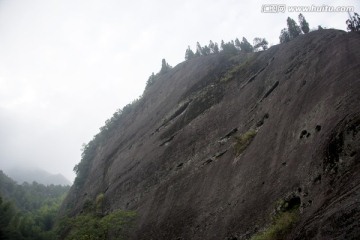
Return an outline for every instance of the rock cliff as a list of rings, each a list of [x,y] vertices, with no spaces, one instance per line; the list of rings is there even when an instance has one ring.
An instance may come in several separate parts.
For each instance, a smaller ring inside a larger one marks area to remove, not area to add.
[[[360,237],[360,34],[334,30],[319,30],[299,37],[290,42],[272,47],[266,51],[254,53],[233,55],[217,54],[195,58],[181,63],[166,73],[159,75],[157,80],[146,89],[143,96],[103,141],[97,145],[84,183],[80,186],[73,186],[63,206],[72,214],[78,214],[87,199],[95,199],[98,194],[103,193],[108,212],[118,208],[133,210],[139,214],[132,239],[247,239],[270,226],[272,217],[281,209],[297,208],[297,221],[286,233],[287,239],[355,239]]]

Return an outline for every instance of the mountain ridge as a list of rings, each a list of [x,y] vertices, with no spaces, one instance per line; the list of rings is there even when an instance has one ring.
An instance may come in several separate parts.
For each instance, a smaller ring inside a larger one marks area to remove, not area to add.
[[[71,185],[71,182],[67,179],[61,174],[52,174],[42,169],[36,168],[38,169],[17,168],[13,168],[11,169],[5,170],[5,173],[19,184],[21,184],[25,182],[31,183],[35,181],[35,182],[46,185],[52,185],[50,184],[59,185]]]

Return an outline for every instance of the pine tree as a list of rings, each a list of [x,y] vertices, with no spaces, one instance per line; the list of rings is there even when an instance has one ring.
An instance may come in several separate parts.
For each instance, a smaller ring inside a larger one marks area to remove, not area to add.
[[[195,57],[200,57],[201,55],[200,51],[197,49],[195,53]]]
[[[205,56],[210,54],[210,48],[209,47],[205,45],[201,50],[202,55]]]
[[[165,59],[162,59],[162,66],[160,71],[161,75],[163,73],[169,72],[167,71],[171,69],[171,66],[167,63]]]
[[[266,39],[265,38],[261,38],[255,37],[257,38],[254,38],[253,42],[254,46],[254,50],[257,51],[258,51],[259,48],[262,48],[262,50],[267,50],[268,48],[268,43]]]
[[[360,18],[359,14],[355,13],[353,14],[355,15],[351,16],[350,13],[347,13],[349,14],[349,18],[346,22],[347,26],[347,29],[352,32],[359,32],[360,30]]]
[[[213,40],[210,40],[209,45],[210,53],[214,53],[214,49],[215,45],[212,41]]]
[[[235,40],[235,46],[239,51],[241,49],[241,45],[239,40],[237,37]]]
[[[202,48],[199,42],[197,42],[197,46],[196,55],[197,55],[201,56],[202,54]]]
[[[279,37],[280,41],[280,43],[285,43],[290,41],[290,36],[288,30],[285,28],[281,30],[281,33]]]
[[[219,53],[219,48],[217,43],[215,43],[214,47],[214,51],[215,55],[217,53]]]
[[[223,51],[224,50],[224,46],[225,46],[224,40],[221,40],[221,50]]]
[[[249,43],[245,37],[243,37],[241,42],[240,45],[241,51],[245,52],[246,53],[254,52],[252,51],[254,50],[252,45]]]
[[[289,31],[290,40],[291,40],[295,38],[301,34],[301,30],[300,28],[294,20],[289,17],[287,19],[288,33]]]
[[[304,34],[308,33],[310,29],[309,30],[309,25],[304,16],[300,13],[298,17],[301,29]]]
[[[155,75],[153,71],[152,73],[149,77],[147,81],[145,89],[149,89],[147,88],[152,85],[155,81],[156,77],[155,79]]]
[[[222,41],[222,52],[226,53],[227,54],[237,54],[238,52],[238,51],[235,46],[234,43],[235,42],[231,42],[225,43]]]
[[[185,60],[189,60],[193,58],[194,58],[195,54],[194,53],[190,48],[190,46],[188,46],[188,50],[187,48],[185,55]]]

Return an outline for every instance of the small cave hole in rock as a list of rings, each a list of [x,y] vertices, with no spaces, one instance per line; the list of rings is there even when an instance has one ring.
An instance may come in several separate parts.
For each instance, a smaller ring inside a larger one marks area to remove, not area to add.
[[[263,125],[265,123],[263,122],[265,121],[261,120],[256,123],[256,127],[259,127]]]
[[[307,136],[308,133],[307,130],[302,130],[301,134],[300,135],[300,139],[301,139],[306,136]]]
[[[265,121],[265,120],[269,118],[269,114],[268,113],[264,114],[264,116],[256,123],[256,127],[259,127],[263,125]]]
[[[321,131],[321,126],[320,125],[316,125],[315,129],[317,132]]]
[[[317,183],[321,182],[321,175],[318,175],[314,180],[314,181],[312,182]]]
[[[177,168],[181,168],[184,164],[183,163],[179,163],[177,166]]]
[[[285,210],[291,210],[297,208],[301,205],[301,201],[300,197],[296,196],[293,197],[287,201],[286,200],[286,205]]]
[[[302,192],[302,188],[300,186],[298,189],[299,194],[300,193]]]
[[[282,162],[282,165],[285,166],[288,164],[286,162]]]

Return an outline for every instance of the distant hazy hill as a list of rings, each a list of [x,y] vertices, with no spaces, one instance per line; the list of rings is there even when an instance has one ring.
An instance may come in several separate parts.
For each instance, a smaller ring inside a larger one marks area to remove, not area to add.
[[[20,184],[24,182],[32,183],[34,181],[46,185],[54,184],[55,185],[71,185],[71,182],[67,179],[61,174],[52,174],[41,169],[28,169],[14,168],[9,170],[5,171],[6,174],[14,180],[18,182]]]

